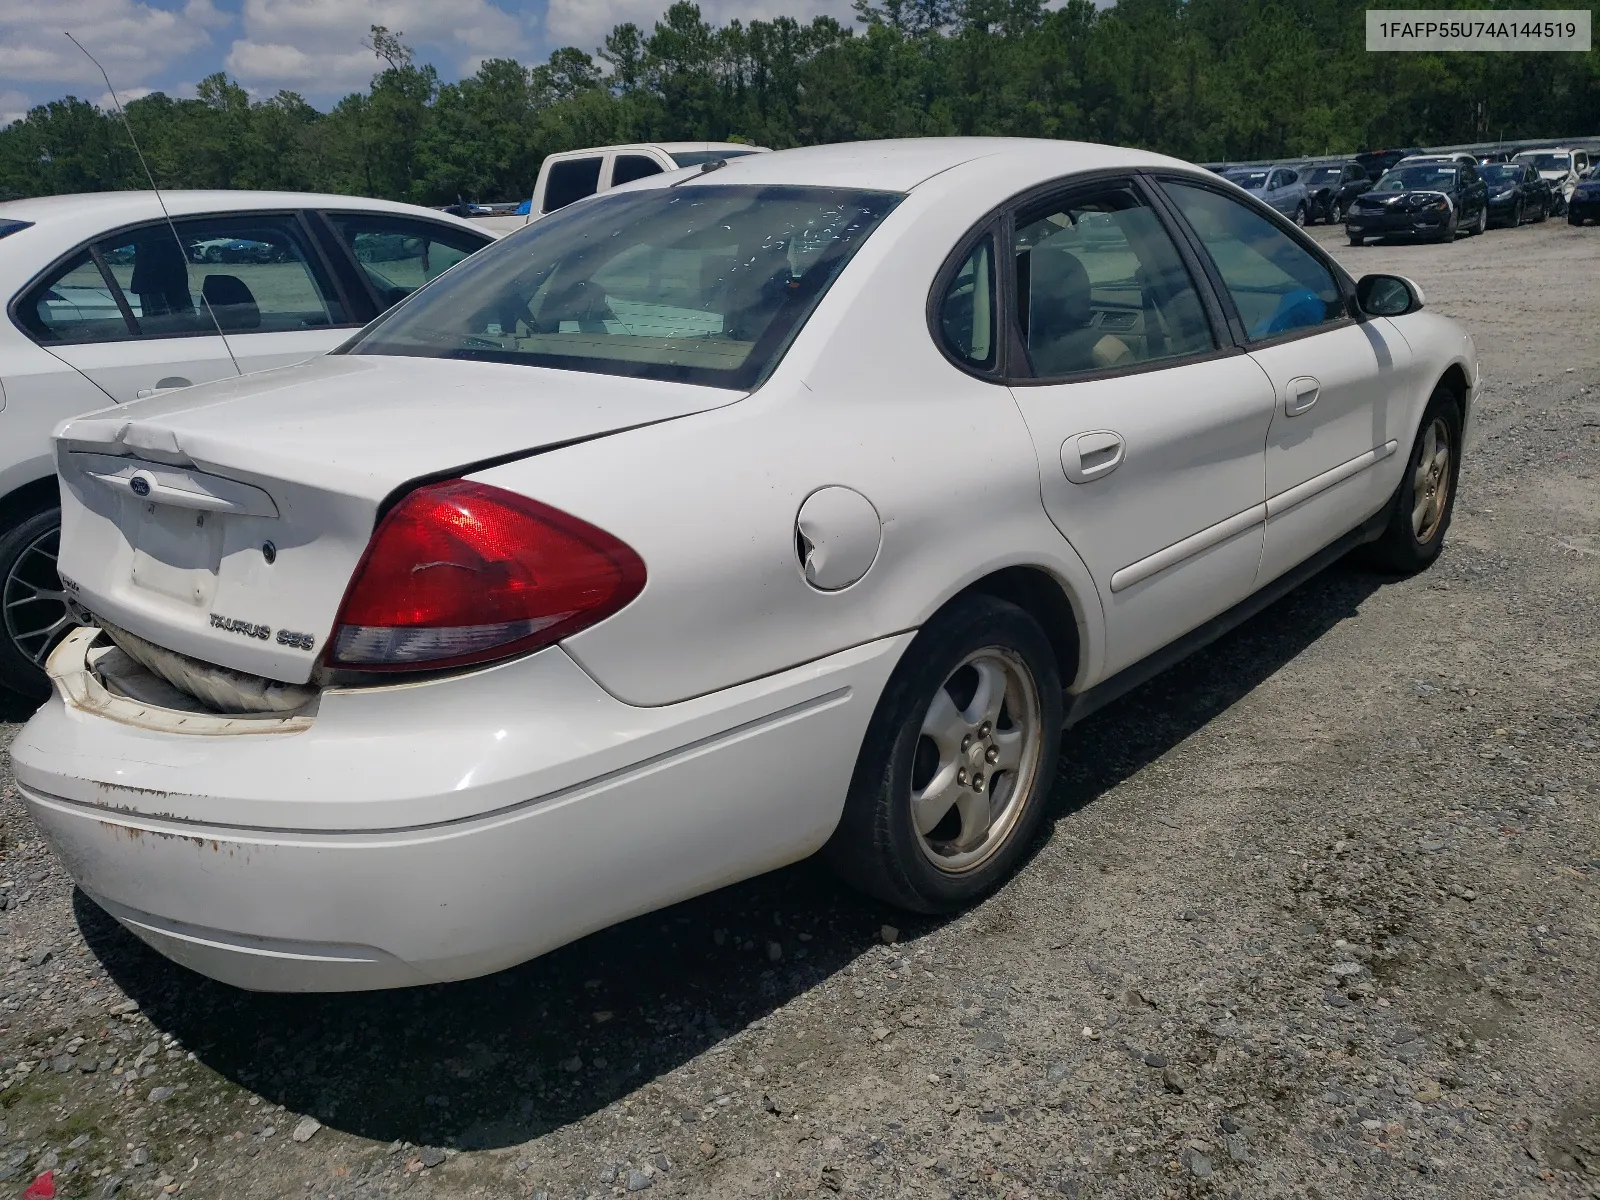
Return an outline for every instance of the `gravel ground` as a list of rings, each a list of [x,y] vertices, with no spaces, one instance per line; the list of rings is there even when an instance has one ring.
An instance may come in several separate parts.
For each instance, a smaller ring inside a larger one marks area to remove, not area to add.
[[[1600,1197],[1600,677],[1600,233],[1553,222],[1437,247],[1348,247],[1331,229],[1317,232],[1354,271],[1404,270],[1477,337],[1487,377],[1447,552],[1430,572],[1402,583],[1336,566],[1210,649],[1069,733],[1049,830],[1016,880],[976,910],[944,922],[915,922],[856,899],[808,863],[624,925],[490,980],[401,993],[313,999],[251,996],[202,981],[145,950],[72,889],[29,823],[1,766],[0,1195],[53,1167],[59,1195],[291,1196],[604,1197],[649,1189],[664,1196],[1046,1197]]]

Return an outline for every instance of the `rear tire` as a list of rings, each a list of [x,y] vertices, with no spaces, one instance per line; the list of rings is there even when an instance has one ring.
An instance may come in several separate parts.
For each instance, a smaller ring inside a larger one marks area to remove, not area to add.
[[[49,696],[49,684],[43,666],[48,653],[73,624],[67,614],[56,566],[61,510],[52,505],[26,515],[0,537],[0,684],[30,699],[43,700]]]
[[[988,596],[972,595],[956,599],[923,627],[892,674],[868,726],[839,825],[822,853],[833,869],[855,888],[915,913],[934,913],[963,908],[1007,878],[1034,835],[1055,777],[1062,722],[1062,689],[1054,653],[1040,625],[1020,607]]]
[[[1443,385],[1436,387],[1423,416],[1400,483],[1393,498],[1391,516],[1381,538],[1370,546],[1370,558],[1380,568],[1408,576],[1427,568],[1440,554],[1453,512],[1460,461],[1462,414],[1458,397]]]

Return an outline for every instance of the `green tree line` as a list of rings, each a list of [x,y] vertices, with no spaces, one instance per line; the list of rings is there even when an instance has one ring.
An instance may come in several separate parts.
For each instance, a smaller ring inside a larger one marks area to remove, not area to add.
[[[593,53],[567,46],[533,67],[507,58],[488,60],[469,78],[443,84],[434,66],[417,62],[399,33],[375,26],[369,41],[376,69],[369,86],[321,112],[292,91],[257,101],[221,72],[202,81],[193,100],[153,93],[126,105],[127,117],[160,185],[177,188],[280,188],[371,195],[427,203],[524,198],[546,153],[583,146],[643,140],[738,139],[775,148],[867,138],[937,135],[1008,135],[1079,139],[1146,147],[1200,162],[1350,152],[1369,147],[1600,133],[1600,55],[1590,54],[1374,54],[1364,50],[1364,0],[1122,0],[1103,10],[1084,0],[1049,8],[1043,0],[858,0],[853,25],[826,17],[709,24],[694,3],[679,0],[650,29],[618,24]],[[0,195],[34,195],[147,186],[120,120],[82,99],[68,97],[36,108],[0,132]]]

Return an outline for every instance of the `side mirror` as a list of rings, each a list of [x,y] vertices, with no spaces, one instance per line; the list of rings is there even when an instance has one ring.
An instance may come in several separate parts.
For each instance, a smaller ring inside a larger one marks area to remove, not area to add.
[[[1371,316],[1396,317],[1420,310],[1424,303],[1423,293],[1415,283],[1401,276],[1374,274],[1361,277],[1356,286],[1357,302],[1362,312]]]

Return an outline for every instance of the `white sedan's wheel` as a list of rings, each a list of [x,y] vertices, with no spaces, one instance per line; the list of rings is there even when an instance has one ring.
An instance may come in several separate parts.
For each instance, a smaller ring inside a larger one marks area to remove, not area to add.
[[[1038,688],[1026,665],[1014,651],[996,645],[972,653],[935,692],[923,719],[913,765],[910,794],[914,825],[921,848],[939,870],[956,873],[972,870],[1003,845],[1035,783],[1042,739]]]
[[[1014,604],[977,594],[956,600],[925,626],[886,687],[864,741],[844,813],[826,853],[837,870],[860,889],[913,911],[934,912],[956,908],[980,896],[1007,876],[1037,825],[1053,777],[1062,718],[1060,675],[1050,643],[1034,619]]]
[[[53,508],[32,515],[0,539],[0,688],[8,687],[32,699],[47,697],[49,690],[43,667],[46,657],[73,623],[68,613],[56,565],[60,528],[60,511]]]

